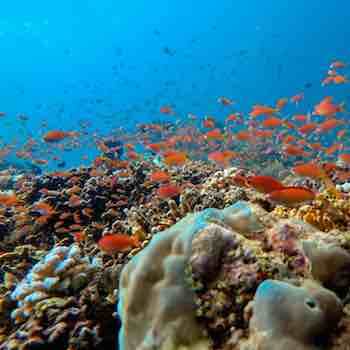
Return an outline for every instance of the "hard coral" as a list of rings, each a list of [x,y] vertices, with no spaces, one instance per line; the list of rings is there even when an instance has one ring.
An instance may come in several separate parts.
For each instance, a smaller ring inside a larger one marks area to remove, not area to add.
[[[299,208],[289,209],[278,207],[274,208],[274,214],[280,217],[296,217],[312,225],[325,232],[338,228],[343,229],[349,227],[350,217],[350,199],[337,198],[337,194],[332,189],[328,189],[317,196],[315,201],[311,204],[302,206]]]
[[[248,344],[242,345],[241,349],[258,350],[278,350],[282,349],[289,350],[314,350],[321,349],[322,342],[339,321],[342,315],[342,306],[340,301],[336,295],[328,290],[312,282],[306,281],[303,286],[298,287],[287,283],[269,280],[265,280],[259,287],[254,298],[253,309],[253,316],[250,322],[251,337]]]
[[[70,289],[77,290],[82,289],[87,283],[90,276],[97,269],[97,260],[91,261],[86,257],[81,256],[80,248],[75,244],[70,247],[59,246],[52,249],[47,255],[32,268],[23,281],[21,281],[11,295],[12,299],[18,301],[18,308],[13,311],[11,317],[17,322],[22,322],[26,319],[44,302],[49,302],[54,297],[68,294]]]

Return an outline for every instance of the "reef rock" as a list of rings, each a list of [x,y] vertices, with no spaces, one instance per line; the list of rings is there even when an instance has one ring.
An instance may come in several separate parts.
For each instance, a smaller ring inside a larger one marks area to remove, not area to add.
[[[239,202],[223,210],[210,209],[194,214],[190,214],[169,229],[155,235],[148,246],[131,260],[123,270],[120,282],[120,298],[118,306],[118,312],[122,322],[122,328],[118,338],[122,350],[175,349],[209,349],[209,339],[205,336],[201,327],[196,320],[196,313],[195,294],[186,278],[186,269],[189,264],[196,266],[199,274],[213,274],[218,264],[222,250],[226,247],[234,247],[237,243],[239,238],[230,229],[233,223],[239,222],[238,228],[245,232],[261,229],[261,225],[247,203]],[[205,236],[205,239],[193,240],[197,237]],[[204,256],[203,251],[207,251],[208,256]],[[205,270],[200,269],[205,266]]]
[[[322,348],[322,343],[330,332],[332,327],[336,326],[342,315],[342,304],[336,295],[332,292],[318,285],[313,282],[307,281],[300,287],[283,282],[269,280],[265,280],[259,287],[256,293],[253,304],[253,315],[250,322],[250,341],[240,347],[244,350],[296,350],[317,350]]]

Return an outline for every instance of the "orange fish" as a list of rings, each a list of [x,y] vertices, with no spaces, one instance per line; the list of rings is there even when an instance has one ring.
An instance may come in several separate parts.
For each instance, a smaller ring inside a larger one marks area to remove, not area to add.
[[[173,109],[169,106],[162,106],[160,109],[160,113],[165,114],[174,114],[174,113]]]
[[[316,129],[318,124],[316,123],[309,123],[304,125],[299,128],[298,127],[298,131],[302,134],[308,134],[315,130]]]
[[[47,165],[48,163],[49,162],[45,159],[33,159],[33,163],[37,164],[38,165]]]
[[[321,85],[323,86],[328,85],[334,82],[334,75],[330,75],[328,76],[322,80]]]
[[[165,144],[163,143],[149,143],[151,144],[147,144],[146,147],[157,153],[158,153],[163,149],[165,148]]]
[[[296,104],[297,104],[302,100],[304,99],[304,93],[300,93],[296,95],[295,95],[290,98],[291,102],[295,103]]]
[[[283,148],[283,152],[287,155],[292,156],[310,156],[310,154],[304,151],[304,149],[297,146],[296,145],[288,144]]]
[[[277,100],[276,104],[276,108],[279,110],[283,109],[288,102],[288,98],[281,98]]]
[[[349,82],[349,81],[346,76],[340,75],[338,74],[333,77],[333,82],[336,84],[344,84]]]
[[[164,171],[156,171],[150,174],[150,181],[155,182],[168,182],[170,179],[170,177],[168,173]]]
[[[294,136],[290,135],[287,135],[283,138],[282,143],[287,144],[294,142],[296,140]]]
[[[293,172],[297,175],[304,177],[308,177],[316,179],[321,179],[325,177],[326,175],[323,169],[319,167],[316,163],[310,162],[311,163],[306,163],[298,165],[292,168]]]
[[[235,136],[235,138],[239,141],[251,141],[253,137],[253,136],[250,132],[245,130],[240,130],[242,131],[237,132]]]
[[[243,116],[239,113],[233,113],[229,115],[228,116],[226,119],[228,121],[236,121],[238,120]]]
[[[342,181],[348,181],[350,178],[350,171],[337,171],[336,175],[339,180]]]
[[[264,176],[260,175],[262,176],[251,176],[247,178],[247,182],[248,184],[259,192],[264,193],[269,193],[273,191],[279,190],[285,187],[281,182],[274,178],[270,176]]]
[[[16,195],[8,194],[0,194],[0,205],[2,205],[8,207],[14,206],[18,204],[19,204],[20,201],[18,199]]]
[[[169,151],[165,153],[164,152],[163,159],[164,163],[169,166],[180,166],[184,164],[188,161],[187,155],[185,152],[175,151]]]
[[[345,111],[344,110],[343,105],[337,105],[333,103],[333,99],[331,96],[327,96],[318,104],[314,106],[314,110],[312,114],[321,116],[330,117],[334,116],[336,113]]]
[[[249,114],[250,116],[254,118],[259,116],[261,115],[265,115],[269,116],[273,114],[274,113],[278,112],[278,109],[263,105],[254,105],[252,108],[252,110]]]
[[[209,131],[205,134],[205,138],[208,140],[223,140],[224,137],[220,129],[217,128]]]
[[[340,139],[344,137],[347,132],[347,130],[343,129],[344,130],[339,130],[336,135],[338,139],[339,138]]]
[[[231,105],[234,103],[232,100],[226,97],[222,97],[224,96],[220,97],[219,97],[217,101],[219,102],[217,103],[219,103],[226,106]]]
[[[275,128],[280,126],[283,125],[284,121],[279,118],[273,117],[269,117],[271,118],[265,119],[262,123],[263,127],[268,128]]]
[[[173,184],[166,184],[168,185],[163,185],[158,188],[157,193],[158,196],[163,199],[176,197],[177,196],[181,193],[182,189],[178,186]]]
[[[308,188],[300,187],[285,187],[285,188],[272,192],[268,194],[268,199],[273,202],[279,204],[287,206],[291,205],[300,204],[307,201],[311,201],[315,199],[315,193]]]
[[[335,143],[329,147],[325,149],[325,153],[328,155],[331,155],[338,151],[343,149],[343,145],[340,143]]]
[[[78,133],[74,132],[68,132],[57,130],[53,130],[48,132],[43,136],[43,140],[48,143],[58,142],[68,137],[73,137],[78,136]]]
[[[322,144],[320,143],[310,143],[309,145],[314,151],[318,151],[322,149]]]
[[[203,121],[203,127],[208,128],[210,129],[215,127],[215,121],[214,119],[210,117],[206,117]]]
[[[213,161],[223,166],[227,166],[232,159],[238,156],[239,155],[235,152],[228,150],[224,151],[215,151],[208,154],[208,159]]]
[[[254,132],[254,136],[260,138],[271,138],[273,135],[273,131],[269,130],[255,130]]]
[[[324,133],[329,131],[344,123],[343,121],[338,119],[332,118],[333,119],[329,119],[320,124],[319,125],[317,129],[318,132],[320,133]]]
[[[337,60],[335,61],[330,64],[330,68],[333,69],[345,68],[346,67],[346,63],[342,61]]]
[[[350,165],[350,154],[348,153],[342,153],[344,154],[340,154],[339,157],[340,160],[349,165]]]
[[[98,241],[98,245],[101,250],[110,255],[114,255],[114,254],[128,250],[131,248],[139,246],[140,243],[138,237],[135,235],[131,236],[124,234],[108,234],[104,236]]]
[[[294,115],[293,118],[295,121],[304,122],[308,121],[309,117],[308,115],[298,114],[299,115]]]
[[[85,240],[86,238],[87,237],[85,232],[83,231],[77,231],[79,232],[75,232],[73,235],[75,242],[81,242]]]

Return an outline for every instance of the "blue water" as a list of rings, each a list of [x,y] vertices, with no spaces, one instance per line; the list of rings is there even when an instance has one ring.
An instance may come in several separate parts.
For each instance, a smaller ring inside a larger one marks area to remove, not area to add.
[[[159,106],[171,104],[181,116],[191,112],[200,116],[211,114],[218,118],[226,116],[223,108],[215,100],[220,96],[228,96],[237,102],[237,110],[248,112],[253,103],[273,104],[278,98],[305,91],[304,112],[311,110],[312,105],[328,94],[337,96],[337,100],[350,100],[348,85],[328,87],[327,92],[319,85],[333,59],[349,60],[349,46],[350,28],[349,24],[350,2],[343,0],[324,1],[316,0],[301,0],[191,1],[149,1],[81,0],[53,2],[38,0],[29,2],[3,1],[0,14],[0,34],[1,110],[8,114],[0,121],[2,125],[0,136],[7,142],[24,143],[29,135],[40,141],[44,132],[50,129],[76,130],[81,121],[90,121],[89,132],[106,135],[119,126],[132,127],[137,123],[170,118],[159,114]],[[89,155],[88,164],[97,154],[95,148],[85,143],[83,149],[64,154],[68,166],[82,165],[81,154]],[[19,122],[17,114],[25,114],[30,119],[26,122]],[[47,127],[42,127],[43,120],[47,122]]]

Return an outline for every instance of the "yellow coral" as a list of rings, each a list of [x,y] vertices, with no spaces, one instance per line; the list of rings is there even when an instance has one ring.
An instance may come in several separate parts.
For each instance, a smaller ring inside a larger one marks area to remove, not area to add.
[[[302,206],[298,208],[291,209],[280,207],[276,207],[273,212],[277,216],[283,218],[294,217],[304,221],[312,225],[325,232],[338,228],[343,228],[350,219],[350,200],[348,199],[339,198],[338,193],[331,188],[329,188],[318,195],[312,204]]]

